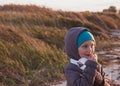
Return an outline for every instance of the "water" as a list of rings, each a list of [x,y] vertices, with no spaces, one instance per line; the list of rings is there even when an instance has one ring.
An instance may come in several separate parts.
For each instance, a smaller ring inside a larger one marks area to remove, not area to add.
[[[120,52],[120,47],[118,47],[113,50],[119,52]]]
[[[116,31],[112,31],[111,33],[112,37],[116,37],[120,38],[120,30]]]
[[[118,84],[120,85],[120,58],[119,54],[120,52],[120,47],[116,47],[118,48],[114,48],[113,51],[117,54],[112,53],[114,54],[105,54],[105,53],[102,55],[106,57],[104,58],[109,58],[109,62],[107,63],[110,63],[106,65],[103,69],[106,74],[106,77],[111,80],[112,80],[113,83]]]
[[[106,74],[106,78],[110,79],[110,81],[111,79],[113,83],[120,84],[120,64],[118,64],[118,60],[112,60],[111,64],[108,65],[103,69]]]
[[[109,54],[106,55],[106,54],[103,55],[107,57],[111,57],[113,58],[109,61],[112,62],[103,69],[106,74],[106,77],[113,81],[113,83],[119,84],[120,86],[120,59],[117,58],[120,58],[120,53],[119,55],[120,51],[120,47],[116,47],[118,48],[114,48],[113,51],[114,51],[117,53],[112,55],[111,53],[111,55]],[[113,37],[117,37],[120,38],[120,31],[116,31],[111,33]],[[120,45],[120,41],[119,40],[115,42],[112,44]]]

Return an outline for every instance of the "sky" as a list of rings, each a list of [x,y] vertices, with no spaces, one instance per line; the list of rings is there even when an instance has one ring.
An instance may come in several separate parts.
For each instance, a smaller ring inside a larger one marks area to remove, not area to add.
[[[91,11],[95,12],[98,11],[102,11],[103,9],[107,9],[111,6],[115,6],[117,10],[120,10],[120,0],[0,0],[0,5],[10,4],[14,4],[27,5],[25,4],[30,5],[35,5],[43,7],[43,6],[48,8],[52,8],[53,10],[57,10],[70,11],[74,11],[78,12],[85,11]]]

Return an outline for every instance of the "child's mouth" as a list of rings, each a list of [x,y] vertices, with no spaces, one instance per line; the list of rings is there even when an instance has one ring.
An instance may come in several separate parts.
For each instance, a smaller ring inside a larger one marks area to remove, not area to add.
[[[90,54],[86,54],[86,56],[90,58],[92,55]]]

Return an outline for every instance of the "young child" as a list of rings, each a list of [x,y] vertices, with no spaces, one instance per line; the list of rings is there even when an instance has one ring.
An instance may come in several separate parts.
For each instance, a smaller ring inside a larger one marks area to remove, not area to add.
[[[82,27],[74,27],[70,29],[67,33],[65,37],[65,49],[67,54],[70,59],[70,64],[69,62],[65,68],[65,75],[67,82],[67,86],[110,86],[109,84],[105,85],[104,75],[104,71],[103,73],[101,66],[98,62],[97,59],[97,55],[95,53],[95,44],[96,46],[95,40],[93,36],[86,28]]]

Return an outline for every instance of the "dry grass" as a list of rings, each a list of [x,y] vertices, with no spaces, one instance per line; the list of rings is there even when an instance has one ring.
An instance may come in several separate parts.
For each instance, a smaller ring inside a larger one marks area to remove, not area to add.
[[[57,80],[58,77],[59,79],[63,78],[63,73],[64,67],[68,61],[68,60],[69,59],[65,58],[64,47],[64,36],[67,31],[70,27],[77,26],[84,26],[88,28],[96,36],[97,44],[97,49],[103,49],[106,47],[110,47],[105,45],[111,44],[110,43],[109,38],[109,33],[108,33],[110,29],[118,29],[119,23],[118,21],[120,21],[117,14],[107,17],[109,15],[107,14],[97,14],[88,12],[80,13],[70,12],[56,11],[52,11],[54,10],[43,7],[39,7],[32,5],[3,5],[5,6],[0,6],[0,85],[6,86],[7,85],[15,86],[20,85],[29,86],[27,85],[38,86],[43,84],[46,82],[48,83]],[[108,21],[113,20],[113,23]]]

